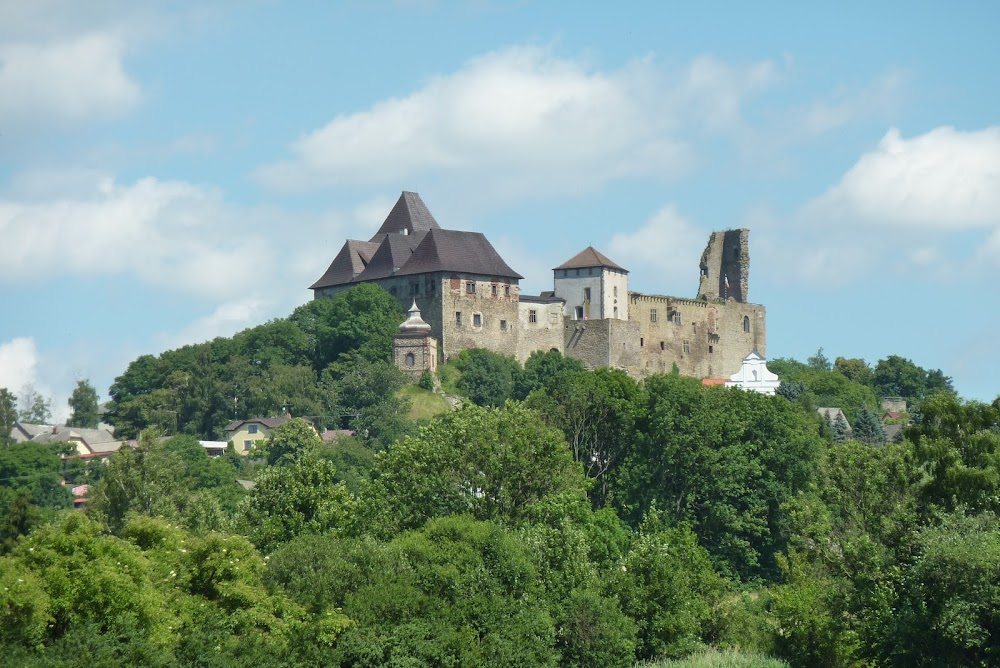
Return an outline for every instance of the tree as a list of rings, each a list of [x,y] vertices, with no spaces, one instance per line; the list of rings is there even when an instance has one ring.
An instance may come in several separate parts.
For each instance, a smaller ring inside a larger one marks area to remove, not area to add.
[[[851,358],[837,357],[834,363],[834,369],[852,381],[867,386],[871,386],[873,379],[873,372],[871,368],[864,359],[858,358]]]
[[[265,468],[259,476],[255,485],[241,504],[237,524],[245,535],[262,551],[268,552],[297,536],[346,529],[354,516],[353,501],[344,484],[336,482],[336,469],[331,462],[318,459],[313,455],[305,454],[284,465]]]
[[[821,346],[815,354],[807,359],[807,364],[813,371],[829,371],[832,367],[830,360],[825,355]]]
[[[51,420],[50,401],[37,392],[33,386],[29,384],[22,389],[19,399],[19,408],[18,413],[20,422],[32,424],[48,424]]]
[[[98,395],[95,389],[88,380],[78,380],[76,387],[68,400],[72,413],[66,424],[70,427],[93,428],[98,427]]]
[[[842,412],[839,412],[836,418],[831,426],[833,430],[835,443],[842,444],[850,437],[851,431],[847,422]]]
[[[331,393],[339,397],[336,412],[348,420],[346,425],[354,430],[356,434],[376,449],[385,449],[411,430],[413,426],[408,417],[409,404],[407,399],[398,397],[398,391],[408,382],[403,373],[388,361],[370,361],[363,357],[332,364],[324,373],[324,382],[332,388]]]
[[[446,415],[421,428],[416,436],[405,438],[377,457],[370,489],[363,495],[373,530],[385,535],[394,535],[398,531],[421,526],[430,518],[466,512],[479,520],[516,521],[523,519],[532,507],[551,495],[583,495],[586,487],[584,475],[573,459],[561,433],[545,424],[536,413],[519,404],[510,403],[501,409],[483,408],[472,405]]]
[[[863,406],[856,418],[852,430],[852,437],[860,441],[870,445],[881,445],[885,443],[886,439],[886,431],[877,413],[871,410],[866,406]]]
[[[278,465],[293,462],[314,451],[322,445],[322,441],[312,426],[302,418],[296,418],[278,426],[260,447],[258,454],[264,457],[269,465]]]
[[[874,387],[880,396],[897,396],[905,398],[909,402],[919,401],[933,394],[941,392],[954,393],[952,379],[939,370],[928,371],[918,366],[910,360],[896,355],[891,355],[885,359],[879,361],[874,369],[873,378]]]
[[[17,397],[6,388],[0,388],[0,445],[6,445],[10,443],[14,423],[18,418],[16,407]]]
[[[543,389],[534,393],[527,404],[538,410],[549,424],[559,428],[567,439],[575,460],[581,464],[588,476],[597,480],[592,495],[597,505],[603,505],[607,499],[610,482],[620,464],[629,453],[633,442],[637,416],[643,400],[641,385],[622,372],[605,369],[591,371],[566,371],[549,376]]]
[[[514,397],[519,400],[525,400],[531,392],[541,388],[551,382],[563,373],[580,372],[584,370],[583,364],[577,359],[566,357],[558,351],[552,350],[543,352],[537,350],[532,352],[524,364],[523,372],[517,375],[515,384]]]
[[[32,504],[49,508],[65,508],[71,506],[71,497],[68,490],[62,484],[62,462],[50,446],[28,441],[12,445],[0,451],[0,507],[5,507],[21,494],[27,494]]]
[[[501,406],[514,395],[515,384],[521,372],[521,367],[513,357],[504,356],[484,348],[475,348],[461,351],[454,363],[462,374],[456,385],[477,405],[494,407]]]

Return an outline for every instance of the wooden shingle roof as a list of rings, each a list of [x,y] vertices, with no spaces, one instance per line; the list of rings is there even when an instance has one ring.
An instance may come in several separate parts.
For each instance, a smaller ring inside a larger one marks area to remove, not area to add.
[[[590,268],[594,267],[601,268],[609,268],[628,273],[626,270],[602,254],[591,246],[588,247],[555,269]]]

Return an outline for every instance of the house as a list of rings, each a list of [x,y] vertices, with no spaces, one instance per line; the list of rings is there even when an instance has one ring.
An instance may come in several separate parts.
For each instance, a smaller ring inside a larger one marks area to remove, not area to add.
[[[245,455],[258,442],[268,439],[274,429],[292,419],[289,414],[281,417],[259,418],[252,418],[234,421],[225,426],[225,434],[227,441],[232,441],[237,452]]]
[[[86,458],[105,458],[118,451],[121,446],[122,442],[116,438],[110,430],[30,424],[15,422],[10,436],[17,442],[31,441],[37,443],[46,443],[65,444],[74,450],[68,456]]]

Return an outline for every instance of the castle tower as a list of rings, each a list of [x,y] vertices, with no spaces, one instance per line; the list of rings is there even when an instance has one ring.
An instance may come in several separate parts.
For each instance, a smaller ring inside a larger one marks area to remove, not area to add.
[[[749,259],[748,228],[712,233],[700,261],[700,278],[697,299],[709,301],[727,301],[731,300],[741,303],[748,303]]]
[[[574,320],[588,320],[609,319],[628,320],[628,272],[589,245],[585,250],[554,269],[554,295],[566,301],[564,315]]]
[[[409,316],[399,327],[399,333],[393,339],[393,356],[395,365],[402,371],[413,378],[417,378],[425,369],[433,373],[437,370],[437,340],[431,336],[432,332],[431,326],[421,318],[420,312],[414,300],[409,312]]]

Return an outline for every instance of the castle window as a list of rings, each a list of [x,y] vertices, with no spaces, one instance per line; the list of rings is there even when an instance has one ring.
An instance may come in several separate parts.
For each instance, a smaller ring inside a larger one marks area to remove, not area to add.
[[[419,282],[414,282],[410,284],[410,295],[415,296],[419,295]]]
[[[588,288],[584,288],[584,301],[587,302],[591,301],[591,288],[587,287]]]
[[[613,295],[616,299],[618,296],[618,288],[619,287],[615,286],[613,288]]]
[[[390,293],[392,296],[396,296],[397,292],[397,290],[396,286],[392,286],[390,289]]]
[[[406,354],[405,359],[405,365],[408,367],[415,367],[415,354],[411,352]]]
[[[258,432],[258,425],[256,424],[252,424],[248,425],[248,433],[253,434],[259,433]]]
[[[584,318],[584,310],[582,306],[577,306],[575,309],[576,315],[576,319],[579,320],[583,320]]]
[[[613,308],[613,312],[614,318],[617,318],[618,316],[618,307],[616,306]]]
[[[677,325],[682,325],[682,320],[680,312],[675,310],[670,313],[669,318],[670,321]]]
[[[709,344],[708,351],[710,354],[714,352],[714,348],[711,344],[710,346]]]
[[[504,288],[505,297],[510,297],[510,285],[505,285]]]
[[[743,331],[747,333],[751,332],[750,331],[750,320],[748,316],[744,316],[743,323]]]
[[[505,320],[500,320],[500,327],[501,331],[506,331],[507,329],[507,321]]]
[[[738,248],[734,248],[732,254],[734,259],[738,259],[740,256],[740,249]]]
[[[473,323],[472,323],[474,327],[482,327],[482,315],[479,313],[474,313],[473,316]]]
[[[683,342],[683,352],[686,353],[690,353],[690,346],[689,341],[685,340]]]
[[[642,337],[640,337],[640,347],[643,347],[644,345],[644,338]]]
[[[462,325],[462,312],[456,312],[455,315],[455,321],[457,326],[461,327]]]
[[[426,282],[426,292],[429,294],[433,294],[435,291],[435,282],[432,280]]]
[[[466,281],[466,290],[467,294],[476,294],[476,285],[474,281]]]
[[[650,309],[650,321],[654,323],[657,322],[657,309]]]
[[[498,296],[498,287],[496,284],[492,284],[491,287],[491,296],[494,297]]]
[[[661,351],[665,350],[665,343],[664,341],[660,341],[660,347]]]
[[[575,276],[580,276],[580,271],[578,268],[574,270],[575,272]]]
[[[536,323],[537,321],[537,311],[533,309],[532,309],[530,310],[529,311],[529,323]]]

